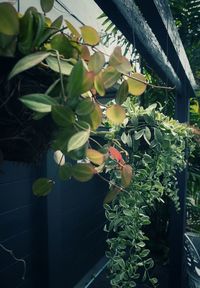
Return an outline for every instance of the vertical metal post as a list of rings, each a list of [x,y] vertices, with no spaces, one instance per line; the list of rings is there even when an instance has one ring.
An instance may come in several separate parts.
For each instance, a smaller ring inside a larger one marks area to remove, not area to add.
[[[185,288],[185,281],[186,277],[184,261],[184,236],[186,220],[186,203],[187,181],[187,168],[177,175],[179,192],[180,206],[181,210],[177,213],[174,207],[171,207],[170,216],[170,286],[168,287],[175,288]],[[176,103],[175,118],[181,122],[188,122],[189,118],[189,97],[188,92],[183,82],[183,95],[177,95],[176,99]],[[186,155],[187,158],[187,152]]]

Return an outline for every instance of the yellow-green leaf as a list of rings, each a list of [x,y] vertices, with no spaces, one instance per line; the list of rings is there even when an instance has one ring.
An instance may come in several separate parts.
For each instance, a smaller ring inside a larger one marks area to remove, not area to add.
[[[105,90],[102,74],[102,72],[101,72],[95,76],[94,81],[94,86],[97,92],[100,96],[104,96],[105,94]]]
[[[140,96],[146,89],[147,85],[145,83],[141,83],[144,82],[146,82],[145,76],[139,73],[134,73],[130,75],[132,76],[130,77],[136,78],[134,79],[130,78],[127,80],[129,88],[129,93],[135,96]],[[140,80],[140,81],[135,80],[137,79]],[[141,80],[142,82],[140,82]]]
[[[104,86],[106,89],[111,87],[118,81],[121,76],[121,75],[114,67],[110,66],[106,68],[102,73],[102,78],[104,85]]]
[[[126,118],[126,114],[124,108],[117,104],[115,104],[113,105],[108,108],[107,107],[106,115],[107,117],[110,121],[112,123],[115,125],[119,125],[123,123],[124,119]]]
[[[40,178],[38,179],[34,182],[32,187],[33,193],[34,195],[39,196],[45,196],[52,190],[54,183],[52,180],[45,178]]]
[[[94,149],[87,149],[86,154],[87,158],[93,163],[99,165],[103,164],[105,160],[105,155]]]
[[[109,64],[114,67],[117,71],[123,74],[125,74],[129,73],[132,69],[131,65],[127,58],[123,56],[121,51],[121,47],[117,46],[119,47],[116,47],[110,57]]]
[[[37,52],[26,56],[18,61],[10,73],[8,78],[9,80],[16,75],[33,67],[39,64],[40,63],[50,55],[50,53],[49,52],[45,52],[41,51],[43,52]]]
[[[93,46],[97,45],[100,41],[100,37],[98,33],[94,28],[90,26],[85,25],[80,28],[82,37],[85,43]]]
[[[132,179],[133,174],[132,167],[129,165],[127,164],[123,166],[121,172],[121,177],[122,183],[124,187],[128,187],[129,186]]]
[[[44,13],[48,13],[53,7],[54,3],[54,0],[40,0],[41,7]]]
[[[127,99],[128,95],[128,84],[126,80],[124,80],[120,86],[117,92],[116,99],[116,103],[120,105]]]
[[[77,180],[81,182],[85,182],[90,180],[93,176],[95,172],[95,171],[94,167],[90,164],[86,163],[78,163],[72,167],[72,176]]]
[[[90,114],[82,116],[81,119],[87,122],[90,126],[92,130],[96,130],[100,125],[102,121],[102,111],[100,106],[96,103],[95,102],[95,107],[93,111]]]
[[[0,33],[5,34],[3,35],[13,36],[18,34],[19,32],[19,21],[17,13],[13,6],[9,3],[7,3],[3,2],[5,3],[0,3]]]
[[[30,94],[21,97],[20,100],[25,106],[34,111],[39,112],[45,113],[47,112],[51,112],[52,106],[58,104],[56,100],[53,98],[45,94]]]
[[[76,28],[67,20],[65,20],[65,22],[72,35],[76,37],[76,38],[80,38],[81,35],[80,34]]]
[[[103,53],[101,52],[95,52],[90,58],[88,65],[89,70],[92,71],[96,74],[98,74],[101,70],[103,67],[105,63],[105,57]]]
[[[90,129],[89,129],[85,131],[81,131],[76,133],[69,139],[68,146],[68,152],[72,151],[73,150],[77,149],[81,147],[88,141],[90,134]]]
[[[59,66],[57,57],[52,56],[48,56],[50,57],[47,57],[46,61],[49,67],[49,68],[58,73],[60,73],[60,70],[61,68],[61,73],[65,75],[70,75],[71,72],[73,67],[68,61],[64,59],[60,59],[60,68],[59,70]]]

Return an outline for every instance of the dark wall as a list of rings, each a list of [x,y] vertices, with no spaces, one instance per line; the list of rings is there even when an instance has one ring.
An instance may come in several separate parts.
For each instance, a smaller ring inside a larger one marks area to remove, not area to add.
[[[102,203],[107,189],[106,184],[96,177],[92,181],[85,183],[79,183],[73,180],[68,182],[62,183],[57,180],[53,192],[48,197],[42,198],[37,198],[32,195],[31,188],[33,180],[39,177],[47,176],[54,179],[56,178],[56,167],[52,160],[50,154],[41,167],[22,166],[21,164],[13,164],[8,162],[3,165],[0,177],[0,243],[9,249],[13,250],[16,256],[25,259],[27,264],[27,271],[25,281],[21,280],[23,272],[23,264],[17,262],[7,253],[0,248],[0,288],[23,288],[28,287],[41,288],[69,288],[74,286],[95,263],[103,256],[105,249],[105,239],[106,235],[103,231],[103,226],[105,221]]]

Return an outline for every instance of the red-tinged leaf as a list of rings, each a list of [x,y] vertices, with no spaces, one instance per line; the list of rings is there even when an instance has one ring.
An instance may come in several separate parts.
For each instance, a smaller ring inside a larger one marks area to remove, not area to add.
[[[124,80],[120,86],[117,92],[116,99],[116,103],[120,105],[124,102],[125,102],[128,96],[128,84],[126,80]]]
[[[100,41],[100,37],[97,31],[92,27],[85,25],[80,28],[82,37],[85,43],[93,46],[97,45]]]
[[[97,92],[100,96],[104,96],[105,94],[105,90],[102,74],[102,72],[99,73],[99,74],[95,76],[94,81],[94,86]]]
[[[110,66],[106,68],[102,73],[102,78],[104,85],[104,86],[106,89],[111,87],[118,81],[121,76],[121,72],[120,74],[114,67]]]
[[[121,153],[115,148],[111,146],[108,150],[111,157],[113,159],[118,160],[116,161],[121,162],[123,159]]]
[[[108,108],[107,107],[106,115],[110,122],[114,124],[114,125],[118,125],[122,124],[125,118],[126,118],[126,114],[124,108],[117,104],[115,104],[113,105]]]
[[[101,70],[103,67],[105,63],[105,57],[103,53],[101,52],[95,52],[90,58],[90,62],[89,60],[88,66],[89,70],[95,72],[93,73],[98,74]]]
[[[127,81],[128,83],[129,89],[129,93],[135,96],[139,96],[144,93],[144,90],[145,92],[147,86],[146,84],[136,80],[135,79],[141,80],[141,81],[146,82],[146,80],[144,76],[145,75],[143,75],[139,73],[134,73],[130,75],[132,76],[131,77],[135,78],[136,79],[129,78]]]
[[[132,168],[131,166],[126,164],[126,165],[123,166],[121,172],[121,177],[122,183],[124,187],[128,187],[130,184],[132,179],[133,173]]]
[[[90,71],[85,71],[84,74],[82,86],[82,93],[84,93],[88,91],[93,88],[94,82],[94,72]]]
[[[85,182],[90,180],[93,176],[95,174],[95,170],[93,166],[91,164],[85,163],[78,163],[72,167],[72,176],[77,180],[81,182]]]
[[[111,188],[111,189],[106,196],[103,202],[104,204],[108,204],[110,203],[116,198],[117,194],[121,193],[120,192],[120,189],[118,188]]]
[[[86,154],[87,158],[93,163],[99,165],[103,164],[105,160],[105,155],[94,149],[87,149]]]
[[[81,48],[81,58],[86,61],[88,62],[90,59],[90,53],[89,48],[85,45],[84,44]]]

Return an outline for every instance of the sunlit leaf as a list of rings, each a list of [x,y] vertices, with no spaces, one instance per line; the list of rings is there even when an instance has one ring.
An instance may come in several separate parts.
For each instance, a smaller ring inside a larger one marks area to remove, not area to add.
[[[82,86],[84,74],[84,68],[83,63],[81,60],[77,62],[77,63],[73,68],[70,76],[68,82],[67,91],[68,89],[68,96],[69,98],[72,97],[76,98],[77,97],[82,93]]]
[[[94,82],[94,86],[97,92],[100,96],[104,96],[105,94],[105,90],[102,74],[102,72],[98,73],[100,74],[95,75]]]
[[[126,114],[124,108],[117,104],[115,104],[106,109],[106,115],[107,117],[110,121],[111,122],[116,125],[122,124],[125,118],[126,118]]]
[[[18,61],[10,73],[8,78],[9,80],[16,75],[33,67],[37,65],[42,62],[45,58],[46,58],[51,54],[48,52],[37,52],[26,56]]]
[[[116,99],[116,103],[120,105],[124,102],[125,102],[128,96],[128,84],[126,80],[124,80],[120,86],[117,92]]]
[[[80,34],[76,28],[67,20],[65,20],[65,22],[72,35],[76,37],[76,38],[80,38],[81,35]]]
[[[123,56],[121,51],[121,47],[116,47],[110,57],[109,64],[115,68],[118,72],[125,74],[129,73],[132,69],[131,65],[127,58]]]
[[[104,86],[106,89],[111,87],[118,81],[121,76],[121,75],[114,67],[110,66],[108,67],[104,70],[102,74],[102,78],[103,80]]]
[[[54,183],[52,180],[45,178],[40,178],[38,179],[34,182],[32,187],[33,193],[34,195],[39,196],[45,196],[52,190]]]
[[[95,46],[96,45],[100,42],[100,37],[97,31],[92,27],[85,25],[80,28],[82,37],[85,43],[91,45]]]
[[[65,165],[59,167],[59,178],[64,181],[68,180],[70,179],[72,175],[71,166],[69,163],[68,163],[64,164]]]
[[[129,93],[135,96],[138,96],[142,94],[146,89],[147,85],[144,83],[143,83],[131,78],[130,78],[127,80],[129,88]],[[131,77],[135,78],[144,82],[146,82],[146,80],[144,76],[142,74],[138,73],[135,73],[131,74]]]
[[[3,2],[5,3],[0,3],[0,33],[5,34],[3,35],[13,36],[18,34],[19,32],[19,21],[17,13],[13,6],[9,3],[7,3]]]
[[[72,176],[77,180],[81,182],[85,182],[90,180],[93,176],[95,172],[95,171],[94,167],[90,164],[86,163],[78,163],[72,167]]]
[[[47,57],[46,61],[48,65],[50,68],[51,69],[56,72],[60,73],[60,70],[61,68],[61,73],[65,75],[70,75],[71,72],[73,67],[67,60],[61,59],[60,60],[60,69],[59,68],[58,60],[57,57],[56,57],[51,56]]]
[[[117,195],[120,191],[120,189],[118,188],[111,188],[111,189],[106,196],[103,202],[104,204],[108,204],[112,202],[116,197]]]
[[[87,149],[86,154],[87,158],[93,163],[99,165],[103,164],[105,160],[105,155],[94,149]]]
[[[52,112],[51,114],[53,119],[55,123],[62,127],[69,127],[69,123],[70,124],[75,122],[75,117],[74,113],[69,107],[60,105],[53,105],[52,108]]]
[[[123,160],[121,153],[114,147],[110,146],[108,150],[111,157],[111,158],[116,160],[119,161],[119,162]]]
[[[53,7],[54,3],[54,0],[40,0],[41,7],[44,13],[48,13]]]
[[[72,57],[73,55],[73,48],[69,40],[66,35],[65,35],[61,33],[60,34],[56,34],[51,40],[50,42],[51,48],[58,51],[60,55],[62,55],[67,59]]]
[[[101,52],[95,52],[90,58],[88,65],[89,70],[92,71],[96,74],[98,74],[101,70],[103,67],[105,63],[105,57],[103,53]]]
[[[76,108],[76,113],[79,115],[85,115],[89,114],[95,109],[95,105],[93,101],[89,98],[87,98],[79,102],[78,106]]]
[[[81,147],[88,141],[90,135],[90,131],[89,129],[85,131],[81,131],[76,133],[69,139],[68,146],[68,152],[69,152],[73,150],[77,149]]]
[[[45,94],[30,94],[21,97],[20,100],[25,106],[34,111],[39,112],[51,112],[52,106],[52,105],[56,105],[58,104],[56,100],[49,96]]]
[[[123,166],[121,171],[122,183],[124,187],[128,187],[130,185],[132,178],[133,174],[132,167],[129,165],[127,164]]]
[[[58,150],[54,152],[54,160],[56,163],[57,164],[60,166],[63,166],[65,163],[65,157],[63,153],[59,150]]]

